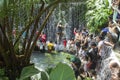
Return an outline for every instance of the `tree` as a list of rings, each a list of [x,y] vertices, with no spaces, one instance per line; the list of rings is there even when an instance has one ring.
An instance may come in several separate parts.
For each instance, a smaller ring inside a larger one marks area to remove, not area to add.
[[[91,32],[93,32],[97,31],[98,33],[99,29],[101,29],[105,23],[107,23],[109,15],[113,13],[112,12],[111,9],[108,8],[109,6],[108,0],[89,0],[86,2],[87,8],[86,16],[87,26]]]
[[[1,0],[0,3],[0,57],[2,58],[0,62],[1,62],[1,66],[2,64],[4,69],[5,69],[6,75],[9,79],[10,80],[16,80],[16,78],[19,78],[22,70],[25,67],[31,65],[30,61],[30,57],[34,48],[36,44],[36,42],[48,19],[56,7],[56,6],[61,0],[51,0],[53,1],[47,0],[10,0]],[[40,27],[41,28],[38,28],[38,24],[42,15],[47,11],[48,12],[47,15],[43,21]],[[23,41],[22,36],[24,32],[26,33],[25,36],[24,40]],[[35,33],[37,29],[39,31],[37,35]],[[15,29],[17,31],[12,31]],[[22,46],[20,49],[20,45]],[[12,35],[15,34],[14,36]]]

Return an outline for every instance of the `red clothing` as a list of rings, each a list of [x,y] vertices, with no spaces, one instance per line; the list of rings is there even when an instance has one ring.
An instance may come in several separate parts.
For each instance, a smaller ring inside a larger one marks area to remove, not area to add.
[[[77,32],[76,31],[72,32],[74,33],[75,36]]]
[[[63,44],[65,48],[66,47],[67,41],[65,40],[63,40]]]
[[[42,42],[45,43],[46,43],[46,35],[44,34],[42,34],[41,37]]]
[[[91,69],[92,63],[93,62],[88,62],[87,65],[87,69]]]

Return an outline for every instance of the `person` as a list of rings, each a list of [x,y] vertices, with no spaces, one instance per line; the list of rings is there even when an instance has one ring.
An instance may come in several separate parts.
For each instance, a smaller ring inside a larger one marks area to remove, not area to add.
[[[63,41],[64,48],[66,48],[67,42],[66,37]]]
[[[98,48],[96,42],[92,42],[90,43],[91,47],[90,45],[91,48],[88,53],[88,54],[93,62],[96,61],[97,61],[98,57],[99,57],[98,54]]]
[[[76,31],[76,28],[74,28],[75,39],[74,39],[76,46],[77,50],[76,48],[76,54],[77,56],[80,48],[81,40],[80,42],[81,38],[81,34],[80,31]]]
[[[114,47],[114,44],[109,43],[111,42],[104,41],[104,39],[101,35],[97,37],[98,45],[97,44],[98,50],[98,55],[102,58],[104,58],[107,53],[105,53],[106,50],[104,49],[107,49],[107,46],[111,46]]]
[[[109,31],[107,35],[109,39],[110,42],[114,44],[116,44],[116,43],[119,39],[120,31],[118,29],[116,24],[113,24],[112,27],[109,28]]]
[[[73,41],[77,42],[81,42],[80,41],[81,34],[80,31],[76,30],[76,28],[74,28],[74,30],[75,40]]]
[[[57,44],[57,40],[54,44],[55,51],[59,51],[59,44]]]
[[[113,17],[109,16],[108,21],[109,19],[108,26],[102,29],[100,33],[101,36],[103,36],[104,40],[112,27],[113,22],[111,18]]]
[[[61,43],[63,35],[63,32],[64,26],[63,26],[61,21],[59,21],[57,25],[57,43]]]
[[[62,33],[63,30],[63,26],[61,20],[57,25],[57,30],[58,34]]]
[[[74,28],[74,32],[73,32],[75,36],[77,34],[77,30],[78,29]]]
[[[51,41],[47,44],[48,52],[52,52],[50,51],[54,50],[54,45],[52,41]]]
[[[76,79],[77,79],[77,78],[80,74],[79,70],[81,65],[81,60],[76,56],[74,56],[70,59],[72,67],[74,71]]]
[[[120,0],[113,0],[112,4],[112,8],[114,12],[113,15],[113,22],[115,23],[119,23],[120,19]]]
[[[75,43],[73,38],[72,40],[71,38],[69,45],[69,52],[74,54],[76,49]]]
[[[104,37],[106,36],[109,31],[109,29],[110,28],[106,27],[102,29],[100,34]]]
[[[45,44],[46,42],[46,35],[43,31],[40,35],[40,40],[43,41],[41,42]]]
[[[82,30],[82,34],[85,35],[89,34],[88,33],[87,29],[83,28]]]
[[[111,61],[109,64],[109,68],[111,69],[111,80],[120,80],[120,64],[115,61]]]
[[[97,44],[95,42],[91,42],[91,47],[90,45],[91,49],[88,51],[87,55],[89,56],[91,63],[90,69],[95,71],[97,64],[97,63],[100,58],[99,54],[98,56],[98,51]]]

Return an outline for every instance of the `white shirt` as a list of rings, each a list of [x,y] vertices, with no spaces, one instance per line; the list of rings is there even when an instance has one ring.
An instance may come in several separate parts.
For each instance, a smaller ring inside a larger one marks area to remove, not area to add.
[[[104,56],[104,48],[105,44],[104,46],[104,41],[100,41],[98,44],[99,54],[100,56]]]

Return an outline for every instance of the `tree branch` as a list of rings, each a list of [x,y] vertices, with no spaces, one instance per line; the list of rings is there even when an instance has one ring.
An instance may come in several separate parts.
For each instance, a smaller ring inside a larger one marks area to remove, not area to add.
[[[15,64],[17,60],[14,50],[13,46],[11,45],[4,31],[4,28],[3,30],[1,25],[0,24],[0,28],[3,34],[4,39],[5,43],[6,44],[0,45],[0,46],[4,48],[3,49],[9,52],[8,55],[11,55],[9,57],[14,64]]]
[[[40,16],[46,11],[50,8],[55,4],[59,3],[60,0],[57,0],[55,1],[49,5],[43,10],[33,19],[28,23],[28,24],[21,32],[18,36],[18,37],[15,42],[14,45],[15,46],[17,42],[18,42],[22,35],[27,29],[31,27],[31,26],[37,18],[38,17]]]
[[[31,43],[33,39],[35,32],[37,28],[38,23],[41,16],[38,16],[36,20],[35,19],[34,27],[31,33],[30,39],[28,40],[28,44],[26,49],[24,53],[28,52],[29,48],[30,50]],[[44,8],[45,3],[43,2],[39,10],[39,14]]]
[[[51,10],[50,10],[43,23],[41,26],[40,30],[39,30],[38,34],[33,42],[32,46],[29,51],[25,54],[25,59],[26,63],[29,63],[30,58],[32,51],[34,48],[36,44],[38,38],[41,32],[44,28],[47,22],[47,21],[54,10],[56,6],[57,5],[54,5]]]

